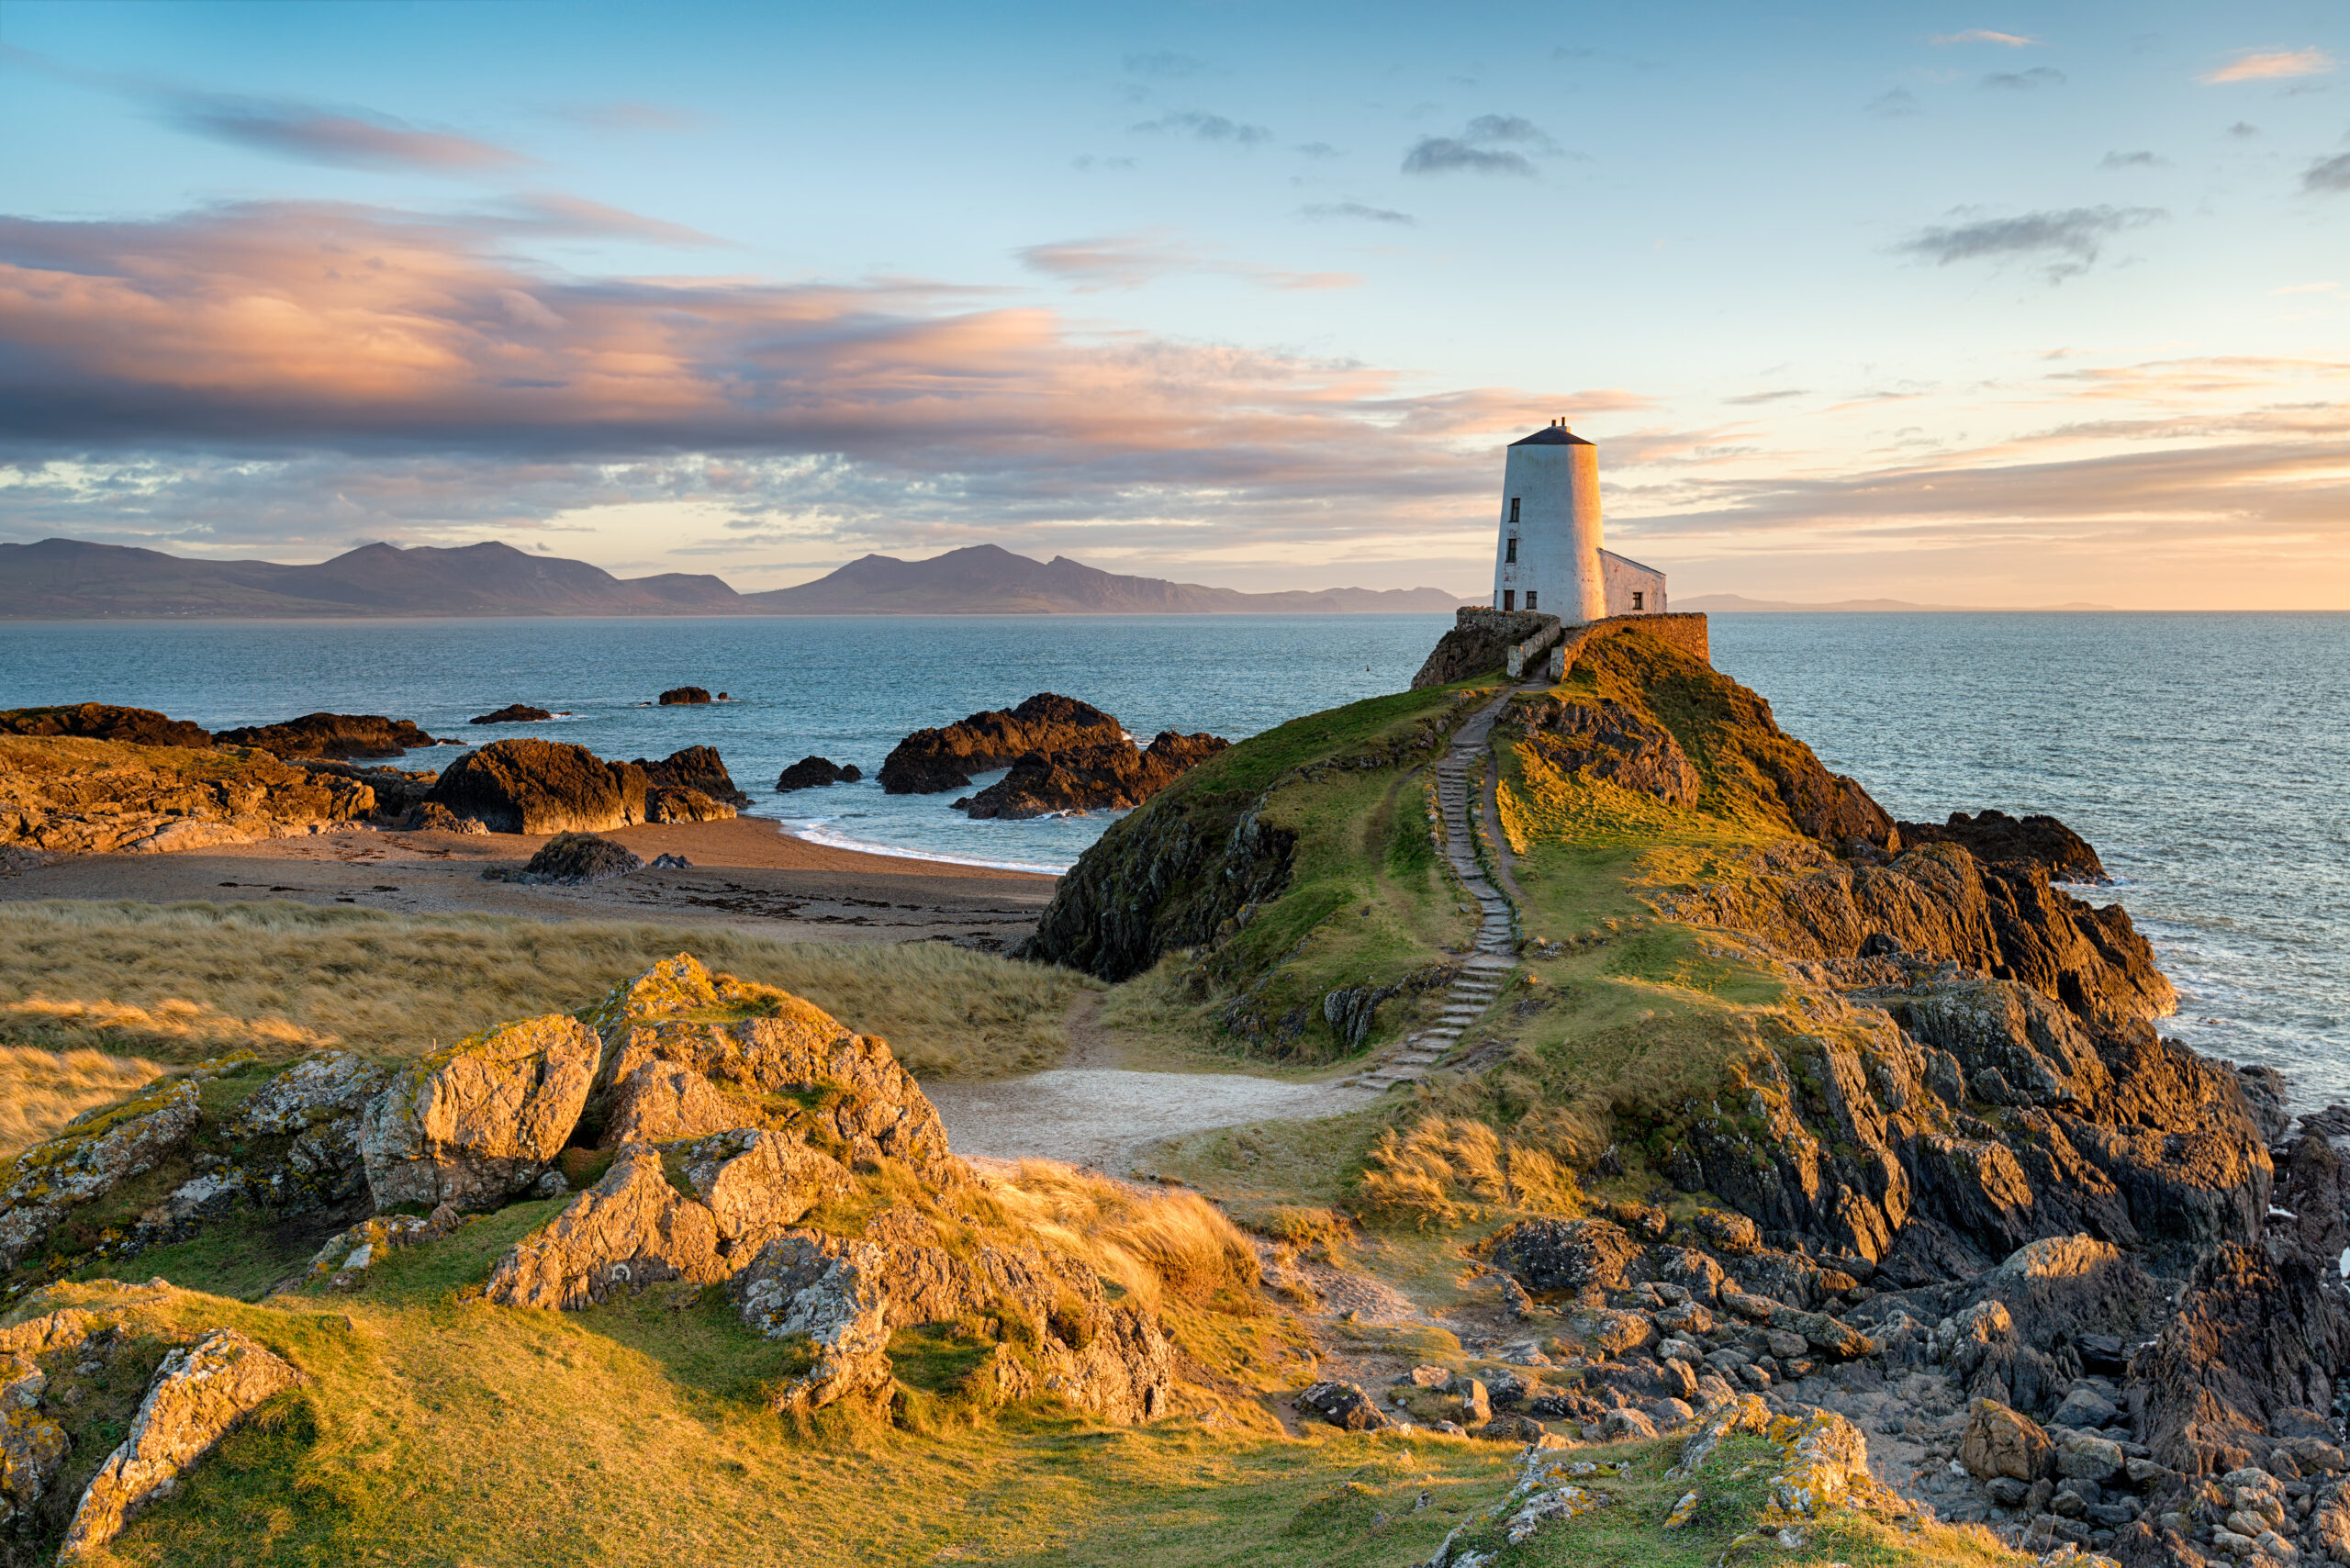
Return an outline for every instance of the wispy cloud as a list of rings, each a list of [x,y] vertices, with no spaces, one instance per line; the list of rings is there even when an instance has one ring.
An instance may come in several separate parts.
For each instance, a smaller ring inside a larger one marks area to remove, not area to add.
[[[1808,388],[1782,388],[1724,398],[1722,402],[1734,406],[1757,406],[1807,395]]]
[[[1406,151],[1401,169],[1405,174],[1432,174],[1459,172],[1532,177],[1538,173],[1535,165],[1521,147],[1538,155],[1557,155],[1562,151],[1556,141],[1532,121],[1516,115],[1489,114],[1473,118],[1457,136],[1424,138]]]
[[[460,173],[511,167],[530,161],[514,151],[454,132],[422,129],[391,117],[356,109],[332,109],[297,100],[175,91],[157,95],[161,116],[177,128],[213,140],[306,161],[344,167]]]
[[[2119,170],[2135,168],[2149,168],[2167,166],[2167,162],[2150,151],[2108,151],[2100,161],[2099,167],[2108,170]]]
[[[1928,41],[1937,47],[1949,47],[1957,45],[1983,43],[2013,48],[2035,47],[2043,41],[2030,36],[1986,29],[1968,29],[1957,32],[1931,36]]]
[[[2021,72],[1988,73],[1982,78],[1980,84],[1983,88],[1997,91],[2027,92],[2064,85],[2069,80],[2064,73],[2050,67],[2033,67]]]
[[[1197,249],[1164,232],[1155,231],[1062,241],[1023,248],[1014,254],[1029,269],[1069,282],[1082,290],[1131,289],[1172,274],[1218,274],[1242,277],[1277,289],[1307,291],[1355,287],[1361,281],[1351,274],[1288,272],[1226,259]]]
[[[1318,159],[1336,158],[1343,155],[1342,150],[1323,140],[1298,144],[1292,151],[1304,156]]]
[[[2312,47],[2295,50],[2255,50],[2240,51],[2228,62],[2201,74],[2198,80],[2213,84],[2296,78],[2331,73],[2337,68],[2334,58],[2323,49]]]
[[[2159,220],[2168,215],[2159,208],[2100,207],[2030,212],[2017,216],[1924,229],[1895,248],[1897,252],[1922,257],[1942,265],[1964,261],[2037,257],[2059,258],[2047,270],[2053,282],[2079,274],[2098,259],[2103,244],[2117,235]]]
[[[500,209],[482,217],[480,225],[519,234],[619,237],[633,238],[676,247],[723,246],[733,243],[689,227],[645,216],[576,196],[556,192],[538,192],[510,198]]]
[[[2333,194],[2350,192],[2350,154],[2343,154],[2317,162],[2305,170],[2302,175],[2303,189],[2312,193]]]
[[[1402,226],[1414,226],[1417,221],[1412,215],[1399,210],[1375,207],[1354,201],[1326,204],[1309,204],[1299,207],[1299,215],[1314,220],[1354,219]]]
[[[1235,121],[1224,116],[1198,111],[1169,112],[1157,119],[1136,123],[1128,128],[1133,133],[1188,135],[1201,140],[1252,148],[1271,140],[1273,133],[1268,127]]]
[[[1863,106],[1863,111],[1878,118],[1901,118],[1919,115],[1921,111],[1915,95],[1906,88],[1897,87],[1879,95]]]

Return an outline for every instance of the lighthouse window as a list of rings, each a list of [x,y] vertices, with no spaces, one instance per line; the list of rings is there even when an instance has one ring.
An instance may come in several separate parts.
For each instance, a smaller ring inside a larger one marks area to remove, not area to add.
[[[1530,612],[1535,611],[1538,608],[1538,591],[1529,589],[1527,594],[1526,610]]]
[[[1511,535],[1506,541],[1505,564],[1515,564],[1517,560],[1518,538]]]
[[[1519,521],[1520,498],[1510,498],[1510,505],[1508,521],[1511,525],[1516,525]]]
[[[1644,591],[1635,591],[1632,595],[1632,610],[1637,612],[1642,610],[1644,606]]]

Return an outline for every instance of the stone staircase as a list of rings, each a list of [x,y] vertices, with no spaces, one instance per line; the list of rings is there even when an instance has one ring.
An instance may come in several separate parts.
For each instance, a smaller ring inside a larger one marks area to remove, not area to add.
[[[1482,909],[1479,933],[1460,975],[1449,988],[1436,1025],[1407,1036],[1348,1082],[1366,1088],[1380,1089],[1421,1080],[1455,1048],[1465,1030],[1492,1006],[1506,976],[1516,963],[1511,906],[1475,860],[1470,812],[1471,794],[1483,764],[1491,728],[1514,689],[1505,691],[1460,726],[1447,755],[1437,763],[1438,796],[1446,828],[1446,852],[1459,880]]]

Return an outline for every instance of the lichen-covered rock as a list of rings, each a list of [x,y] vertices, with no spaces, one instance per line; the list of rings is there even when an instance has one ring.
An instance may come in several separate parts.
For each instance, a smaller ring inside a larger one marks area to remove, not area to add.
[[[228,1126],[232,1137],[303,1133],[319,1125],[359,1114],[387,1084],[392,1073],[348,1051],[327,1051],[302,1058],[267,1081],[239,1105]]]
[[[345,778],[318,776],[260,751],[140,745],[74,737],[0,735],[0,843],[51,855],[163,852],[266,838],[361,819],[375,809],[375,795],[366,785]]]
[[[2028,1484],[2048,1474],[2053,1466],[2053,1447],[2046,1432],[2036,1422],[2007,1406],[1989,1400],[1976,1399],[1972,1403],[1958,1457],[1971,1473],[1982,1481],[2007,1475]]]
[[[187,1145],[199,1116],[196,1083],[185,1079],[158,1085],[118,1105],[83,1114],[54,1138],[26,1150],[0,1166],[0,1268],[14,1268],[73,1208],[105,1196],[125,1182],[145,1173]]]
[[[578,1121],[597,1070],[600,1045],[589,1030],[570,1016],[556,1014],[496,1026],[418,1061],[367,1105],[360,1143],[370,1189],[377,1207],[449,1202],[467,1210],[492,1207],[525,1191],[547,1170]]]
[[[102,1464],[83,1495],[58,1556],[67,1562],[103,1551],[138,1512],[175,1489],[182,1476],[255,1407],[302,1381],[295,1368],[241,1331],[223,1327],[207,1333],[192,1347],[170,1352],[159,1369],[124,1440]]]
[[[1338,1381],[1317,1382],[1296,1395],[1293,1404],[1298,1410],[1346,1431],[1378,1430],[1390,1423],[1360,1385]]]
[[[893,1374],[887,1350],[890,1335],[883,1280],[888,1271],[879,1249],[868,1241],[834,1241],[810,1232],[770,1240],[732,1286],[743,1320],[755,1331],[774,1339],[804,1334],[814,1351],[813,1365],[777,1392],[774,1402],[779,1411],[800,1415],[844,1400],[875,1395],[890,1387]]]
[[[748,1115],[743,1103],[723,1094],[695,1068],[665,1061],[645,1061],[614,1084],[598,1148],[613,1148],[635,1143],[666,1143],[732,1129],[744,1124]]]
[[[576,1198],[554,1221],[518,1241],[498,1263],[485,1289],[485,1299],[501,1305],[573,1310],[599,1302],[615,1290],[632,1291],[653,1282],[681,1279],[706,1284],[725,1279],[731,1272],[720,1256],[718,1225],[710,1208],[679,1192],[666,1176],[659,1150],[642,1145],[624,1149],[602,1181]]]
[[[1516,1222],[1493,1238],[1483,1248],[1483,1254],[1529,1290],[1537,1294],[1579,1292],[1590,1287],[1618,1291],[1626,1287],[1626,1271],[1642,1253],[1621,1226],[1603,1219],[1560,1220],[1542,1218]]]

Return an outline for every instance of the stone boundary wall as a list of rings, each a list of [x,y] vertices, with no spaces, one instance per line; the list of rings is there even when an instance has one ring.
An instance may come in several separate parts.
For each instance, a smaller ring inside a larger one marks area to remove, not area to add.
[[[1596,640],[1637,631],[1710,666],[1710,645],[1707,616],[1700,611],[1616,616],[1575,627],[1550,653],[1547,674],[1552,681],[1561,680],[1582,650]]]

